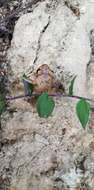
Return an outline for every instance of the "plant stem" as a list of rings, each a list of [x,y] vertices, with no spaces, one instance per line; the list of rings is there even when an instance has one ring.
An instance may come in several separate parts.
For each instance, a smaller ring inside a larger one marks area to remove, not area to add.
[[[19,95],[17,96],[11,96],[13,97],[9,96],[6,96],[6,101],[9,101],[19,99],[27,97],[30,97],[30,95]]]
[[[94,100],[89,98],[79,96],[75,95],[69,96],[71,95],[65,95],[65,97],[67,97],[75,99],[84,99],[91,102],[94,102]]]
[[[49,94],[49,96],[58,97],[63,97],[75,99],[84,99],[88,101],[94,102],[94,100],[89,98],[84,97],[75,95],[72,96],[63,94],[64,93],[56,93],[52,94]],[[6,100],[8,101],[11,100],[9,101],[13,100],[27,97],[32,97],[41,95],[41,93],[36,93],[38,94],[34,93],[30,96],[31,95],[21,95],[12,97],[10,96],[11,97],[6,97]]]

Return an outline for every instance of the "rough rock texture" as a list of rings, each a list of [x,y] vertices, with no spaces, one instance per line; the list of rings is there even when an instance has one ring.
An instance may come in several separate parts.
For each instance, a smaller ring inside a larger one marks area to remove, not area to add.
[[[86,83],[87,81],[87,87],[89,95],[92,95],[92,98],[94,98],[94,30],[93,28],[90,32],[90,44],[91,48],[90,61],[88,63],[86,73],[87,78]]]
[[[16,100],[10,103],[7,111],[3,114],[1,119],[0,138],[0,190],[78,190],[94,190],[94,112],[92,111],[89,124],[85,132],[81,127],[75,113],[75,105],[76,101],[71,101],[70,99],[60,98],[55,98],[56,105],[52,116],[47,119],[39,118],[35,108],[31,106],[31,104],[25,100]],[[55,73],[57,79],[64,80],[66,90],[67,89],[68,83],[72,75],[77,75],[75,86],[75,94],[89,96],[87,95],[93,96],[94,92],[93,85],[94,87],[94,68],[93,64],[94,54],[94,34],[93,30],[94,26],[94,2],[90,0],[72,0],[65,1],[55,0],[46,0],[37,3],[34,7],[32,12],[21,16],[15,27],[11,47],[8,52],[8,58],[11,69],[9,74],[9,78],[12,84],[17,78],[20,79],[23,73],[30,73],[33,69],[36,70],[41,64],[48,64]],[[80,10],[80,15],[78,15],[74,12]],[[19,95],[19,90],[17,92]]]
[[[27,102],[23,101],[18,101],[19,107],[18,109],[16,101],[16,111],[10,117],[10,114],[6,113],[3,115],[2,126],[2,135],[1,137],[2,141],[0,159],[0,173],[2,178],[3,183],[8,179],[10,182],[10,190],[18,190],[22,189],[27,190],[58,190],[56,189],[62,190],[62,189],[66,190],[70,189],[73,190],[80,189],[84,189],[93,190],[94,182],[94,174],[93,176],[94,168],[94,143],[93,139],[94,137],[94,133],[93,128],[88,128],[88,130],[84,131],[80,128],[78,121],[76,123],[76,118],[74,110],[70,103],[70,101],[61,99],[61,101],[56,99],[56,106],[52,116],[46,120],[47,119],[40,119],[35,111]]]
[[[29,72],[41,65],[46,64],[50,65],[52,69],[56,72],[57,77],[61,79],[63,75],[66,84],[70,79],[71,75],[77,75],[75,86],[75,93],[82,95],[86,95],[86,90],[85,86],[86,78],[86,70],[90,57],[90,50],[91,52],[90,46],[89,33],[92,28],[94,24],[93,18],[94,14],[94,4],[89,1],[78,1],[79,10],[81,11],[80,16],[76,16],[72,10],[62,1],[54,1],[48,0],[50,1],[45,1],[41,2],[34,8],[33,12],[22,16],[17,23],[15,28],[14,35],[11,46],[8,56],[13,74],[14,79],[21,77],[24,72]],[[67,84],[66,87],[67,89]]]

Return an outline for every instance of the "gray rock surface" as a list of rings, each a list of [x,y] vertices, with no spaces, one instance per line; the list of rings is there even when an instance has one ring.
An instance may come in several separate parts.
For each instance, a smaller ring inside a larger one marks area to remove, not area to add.
[[[72,100],[64,98],[55,98],[55,103],[56,105],[51,117],[47,119],[39,118],[35,108],[30,103],[25,100],[16,100],[9,103],[9,111],[7,111],[2,115],[1,132],[0,173],[0,190],[60,190],[94,190],[94,112],[91,113],[90,121],[89,121],[87,129],[84,131],[81,127],[75,113],[75,108],[76,100]],[[29,73],[36,69],[43,64],[48,64],[55,73],[57,79],[64,80],[65,87],[67,90],[69,82],[73,75],[77,75],[74,92],[78,95],[92,96],[94,91],[93,87],[94,83],[93,72],[94,69],[92,61],[93,53],[93,32],[89,33],[94,27],[94,2],[90,0],[68,0],[66,5],[65,1],[59,0],[46,0],[37,3],[33,8],[33,12],[22,15],[16,24],[11,45],[11,47],[8,52],[8,58],[11,68],[9,78],[12,84],[17,78],[21,80],[21,78],[23,73]],[[80,10],[80,15],[76,15],[75,8]],[[91,81],[91,75],[93,79],[93,84]],[[92,70],[90,65],[92,65]]]
[[[3,114],[2,127],[2,144],[3,142],[2,150],[0,156],[0,172],[2,175],[2,180],[6,180],[8,178],[10,181],[10,190],[18,190],[22,189],[27,190],[52,190],[57,189],[61,190],[63,189],[65,190],[72,189],[70,190],[85,189],[86,186],[88,190],[93,190],[94,180],[93,172],[94,170],[94,156],[93,152],[94,148],[94,140],[93,142],[94,134],[94,129],[89,127],[86,131],[82,130],[76,118],[74,109],[72,105],[68,100],[60,99],[62,100],[56,100],[56,106],[52,116],[47,119],[40,119],[35,111],[35,109],[28,105],[28,103],[23,100],[22,102],[17,100],[15,104],[17,112],[13,113],[12,117],[7,113]],[[22,105],[17,108],[17,107],[17,102]],[[22,106],[24,103],[24,107]]]
[[[91,52],[90,46],[89,33],[92,28],[94,24],[93,18],[94,14],[94,4],[89,1],[74,1],[69,3],[74,5],[78,4],[80,12],[80,16],[76,16],[70,8],[66,5],[65,5],[64,1],[53,1],[49,0],[38,3],[33,12],[22,16],[17,23],[15,27],[11,48],[9,51],[8,56],[13,74],[14,80],[21,77],[24,72],[28,73],[29,72],[43,64],[48,64],[55,72],[57,77],[62,81],[62,76],[65,80],[67,90],[67,85],[72,75],[78,75],[75,83],[75,92],[79,95],[86,95],[86,70],[90,57],[90,50]]]

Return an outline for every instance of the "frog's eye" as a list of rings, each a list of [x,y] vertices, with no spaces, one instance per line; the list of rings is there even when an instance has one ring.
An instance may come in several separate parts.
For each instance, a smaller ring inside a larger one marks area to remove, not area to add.
[[[37,69],[36,73],[40,74],[38,73],[43,72],[41,73],[45,72],[47,70],[48,72],[49,68],[48,65],[44,64],[42,65]]]
[[[39,67],[38,70],[37,69],[36,74],[40,74],[41,70]]]

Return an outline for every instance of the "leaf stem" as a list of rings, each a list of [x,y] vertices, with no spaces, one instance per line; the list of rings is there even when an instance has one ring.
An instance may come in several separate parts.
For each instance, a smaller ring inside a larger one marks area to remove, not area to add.
[[[58,97],[63,97],[75,99],[84,99],[91,102],[94,102],[94,100],[92,99],[80,96],[74,95],[70,96],[72,95],[69,95],[61,93],[55,93],[53,94],[48,94],[49,96]],[[27,97],[31,97],[38,96],[42,94],[40,93],[32,93],[32,95],[30,96],[29,94],[27,95],[21,95],[10,97],[12,96],[6,97],[6,101],[9,101],[18,99]]]
[[[6,96],[6,101],[9,101],[19,99],[27,97],[30,97],[30,95],[20,95],[16,96]]]

